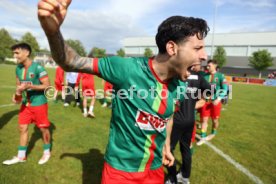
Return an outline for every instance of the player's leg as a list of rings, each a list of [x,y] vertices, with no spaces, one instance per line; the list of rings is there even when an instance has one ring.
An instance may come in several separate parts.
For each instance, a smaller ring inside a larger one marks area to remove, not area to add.
[[[71,84],[74,86],[72,86],[75,92],[75,98],[76,106],[80,106],[81,97],[80,96],[80,92],[79,88],[75,88],[75,84]]]
[[[87,98],[84,94],[83,97],[83,116],[86,117],[88,116],[87,107]]]
[[[42,105],[33,107],[33,113],[35,118],[34,119],[35,122],[37,127],[39,128],[42,134],[43,144],[44,142],[43,149],[43,155],[41,159],[40,159],[38,163],[40,164],[44,164],[45,163],[50,159],[51,153],[50,154],[51,146],[51,134],[49,129],[50,125],[50,123],[48,119],[48,104],[44,104]]]
[[[206,103],[202,108],[201,113],[202,124],[201,125],[201,138],[197,143],[198,147],[199,146],[205,143],[206,141],[207,134],[208,122],[211,112],[210,111],[210,103]]]
[[[180,138],[180,148],[182,159],[182,164],[180,168],[180,172],[177,175],[177,182],[180,183],[189,183],[189,179],[191,172],[192,156],[190,147],[191,143],[194,126],[191,126],[182,131],[184,132],[183,133]]]
[[[55,90],[53,99],[55,103],[56,102],[57,104],[57,100],[58,92],[62,90],[62,87],[60,83],[56,82],[55,83]]]
[[[107,98],[106,100],[107,96],[107,92],[108,91],[104,90],[104,94],[102,107],[107,107]]]
[[[92,117],[95,117],[94,112],[95,96],[91,96],[91,100],[88,114]]]
[[[65,94],[64,107],[65,107],[69,106],[70,100],[71,95],[73,94],[73,89],[75,89],[70,86],[72,86],[71,83],[68,83],[67,86],[64,87],[64,96]]]
[[[4,161],[3,164],[8,165],[10,165],[26,161],[26,156],[28,141],[28,124],[31,123],[32,119],[32,114],[29,109],[29,108],[23,105],[22,105],[20,109],[18,121],[18,127],[20,135],[20,139],[18,149],[18,153],[16,157],[15,155],[12,159]]]
[[[40,164],[44,164],[45,163],[50,159],[51,153],[51,144],[50,139],[51,141],[51,135],[49,129],[50,128],[40,128],[40,130],[42,133],[43,143],[44,141],[43,150],[43,155],[41,159],[40,159],[38,163]]]
[[[219,125],[219,120],[221,109],[221,101],[219,104],[215,105],[212,106],[211,114],[212,120],[212,131],[210,135],[205,139],[210,140],[212,139],[216,136]]]
[[[95,93],[94,86],[89,86],[88,88],[90,92],[90,93],[86,95],[89,95],[91,98],[91,100],[89,108],[89,113],[88,111],[89,116],[93,117],[94,118],[95,117],[94,112],[95,97],[96,96]]]

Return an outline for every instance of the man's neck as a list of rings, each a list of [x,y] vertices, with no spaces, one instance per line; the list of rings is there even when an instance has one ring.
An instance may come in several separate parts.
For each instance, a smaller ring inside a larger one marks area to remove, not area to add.
[[[152,66],[155,73],[159,78],[161,80],[165,82],[174,77],[175,76],[171,74],[168,60],[169,60],[169,56],[165,55],[162,55],[158,54],[153,60]]]
[[[214,74],[213,75],[218,71],[211,71],[210,74]]]
[[[32,64],[32,60],[29,58],[28,58],[21,64],[23,64],[25,68],[27,68]]]

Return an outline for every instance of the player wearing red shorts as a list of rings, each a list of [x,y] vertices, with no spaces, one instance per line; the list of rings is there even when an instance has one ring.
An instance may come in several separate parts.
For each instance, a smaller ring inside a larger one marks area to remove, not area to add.
[[[41,131],[44,144],[44,152],[42,157],[38,163],[43,164],[49,160],[50,156],[50,148],[51,146],[50,141],[51,137],[49,129],[50,123],[48,119],[48,111],[47,100],[44,95],[44,91],[50,84],[47,72],[45,70],[42,66],[37,63],[34,63],[30,58],[31,52],[31,48],[28,44],[24,43],[20,43],[11,47],[14,57],[18,62],[16,69],[16,93],[13,97],[13,102],[18,103],[22,102],[19,114],[19,121],[20,141],[18,149],[18,154],[10,160],[3,161],[3,164],[10,165],[26,161],[26,153],[28,142],[28,125],[34,122]]]
[[[104,86],[104,95],[102,107],[107,107],[107,98],[112,92],[113,85],[112,84],[108,82],[103,80]]]
[[[221,73],[216,71],[217,63],[217,61],[213,60],[209,60],[207,65],[208,73],[203,74],[205,79],[210,83],[213,89],[215,89],[215,94],[211,95],[210,99],[206,99],[206,104],[202,107],[201,112],[202,127],[201,128],[201,139],[197,144],[197,145],[201,145],[205,143],[208,140],[210,140],[214,138],[217,133],[217,130],[219,126],[219,120],[221,108],[221,99],[225,97],[227,95],[227,91],[228,85],[227,87],[225,76]],[[212,127],[212,132],[207,138],[207,134],[208,120],[210,116],[212,119],[213,126]]]
[[[79,86],[80,81],[82,84],[83,104],[83,116],[85,117],[90,116],[94,118],[95,116],[93,110],[94,110],[95,98],[94,78],[94,76],[90,74],[83,73],[79,73],[78,76],[76,84],[76,86]],[[87,104],[88,98],[91,98],[90,107],[89,105],[89,110],[87,113]]]
[[[64,89],[63,91],[64,81],[64,71],[59,65],[56,69],[55,80],[55,86],[54,101],[57,102],[57,98],[58,92],[61,92],[62,93],[62,97],[63,101],[65,98]]]

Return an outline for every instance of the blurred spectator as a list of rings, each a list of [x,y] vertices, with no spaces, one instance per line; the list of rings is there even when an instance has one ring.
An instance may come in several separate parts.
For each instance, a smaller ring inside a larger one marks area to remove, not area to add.
[[[276,71],[273,72],[268,74],[268,78],[271,79],[276,79]]]

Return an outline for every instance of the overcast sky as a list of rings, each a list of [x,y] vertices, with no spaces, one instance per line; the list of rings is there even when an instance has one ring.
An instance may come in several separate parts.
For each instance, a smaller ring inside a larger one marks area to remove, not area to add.
[[[80,40],[88,51],[93,47],[105,48],[108,53],[115,53],[122,45],[123,38],[137,36],[155,36],[158,25],[166,18],[173,15],[193,16],[203,18],[208,22],[212,34],[213,28],[213,20],[215,9],[215,4],[217,4],[217,13],[215,29],[215,33],[244,32],[253,32],[276,31],[276,0],[100,0],[96,1],[92,0],[72,0],[67,17],[61,29],[65,39],[76,39]],[[31,32],[37,39],[41,48],[49,48],[48,43],[37,19],[37,4],[38,0],[0,0],[0,28],[6,28],[14,38],[19,39],[27,32]]]

